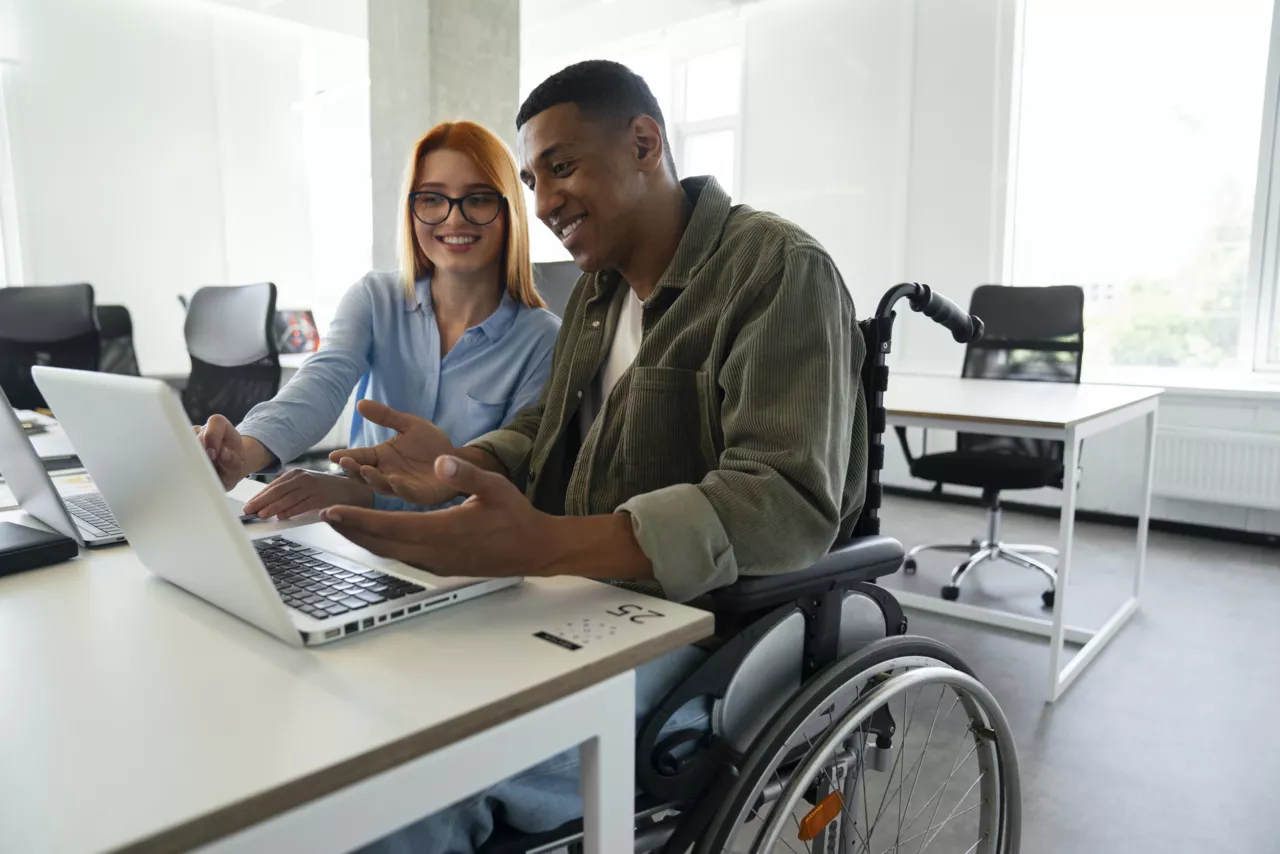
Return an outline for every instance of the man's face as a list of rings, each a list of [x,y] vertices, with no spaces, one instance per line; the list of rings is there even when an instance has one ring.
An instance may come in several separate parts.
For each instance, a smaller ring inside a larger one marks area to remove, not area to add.
[[[523,181],[535,194],[534,214],[559,238],[581,270],[588,272],[619,267],[629,256],[629,222],[644,187],[640,168],[627,131],[584,115],[576,104],[559,104],[531,118],[520,130],[517,143],[517,156]]]

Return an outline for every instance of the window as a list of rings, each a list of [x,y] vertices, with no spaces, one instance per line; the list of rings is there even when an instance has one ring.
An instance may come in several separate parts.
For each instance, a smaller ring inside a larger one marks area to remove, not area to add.
[[[681,170],[681,175],[714,175],[723,188],[732,196],[734,191],[736,131],[732,130],[720,130],[686,135],[683,141],[683,152]]]
[[[742,49],[735,46],[689,57],[676,69],[683,84],[676,114],[670,122],[679,173],[683,176],[711,174],[731,196],[735,193],[738,161],[737,150],[740,133]]]
[[[1250,299],[1246,299],[1247,308],[1256,308],[1258,321],[1253,350],[1256,367],[1261,370],[1280,371],[1280,267],[1277,263],[1277,255],[1280,251],[1280,123],[1280,19],[1272,18],[1272,51],[1267,72],[1267,96],[1262,124],[1262,152],[1256,191],[1258,202],[1254,217],[1255,235],[1250,268]]]
[[[1028,0],[1026,8],[1009,269],[1013,285],[1081,284],[1086,291],[1086,372],[1120,366],[1225,369],[1251,369],[1258,289],[1251,282],[1251,253],[1255,240],[1254,194],[1257,187],[1272,0]]]

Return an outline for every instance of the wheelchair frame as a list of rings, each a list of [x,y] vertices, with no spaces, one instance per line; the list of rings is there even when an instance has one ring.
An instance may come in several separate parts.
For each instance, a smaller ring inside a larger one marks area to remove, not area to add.
[[[883,493],[880,477],[884,462],[885,396],[896,303],[906,298],[909,306],[948,328],[957,342],[964,343],[982,336],[982,322],[924,284],[902,283],[885,292],[874,315],[857,323],[868,351],[860,372],[868,419],[868,465],[864,506],[850,537],[809,568],[780,576],[746,577],[693,603],[715,612],[718,647],[654,708],[637,735],[637,842],[653,841],[664,852],[684,852],[704,838],[736,775],[735,763],[748,752],[714,729],[661,734],[670,717],[691,700],[704,696],[723,702],[736,676],[759,643],[797,613],[804,618],[800,686],[877,639],[906,635],[907,620],[898,601],[875,580],[898,571],[905,557],[901,543],[879,534]],[[574,847],[582,837],[580,820],[543,834],[496,836],[480,850],[485,854],[536,854]],[[865,617],[873,605],[883,620],[844,621],[852,599]],[[786,708],[794,693],[755,726],[755,738]],[[872,716],[869,733],[892,732],[892,723]],[[654,818],[676,810],[676,817],[655,823]]]

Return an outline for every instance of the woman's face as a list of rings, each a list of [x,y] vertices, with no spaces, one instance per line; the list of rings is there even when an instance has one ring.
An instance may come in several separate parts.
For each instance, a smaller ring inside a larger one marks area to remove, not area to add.
[[[454,150],[441,149],[425,154],[418,165],[413,201],[413,225],[418,246],[436,270],[464,274],[474,274],[493,269],[495,278],[500,267],[507,226],[507,212],[497,188],[488,183],[468,155]],[[454,203],[451,210],[449,198],[464,201]]]

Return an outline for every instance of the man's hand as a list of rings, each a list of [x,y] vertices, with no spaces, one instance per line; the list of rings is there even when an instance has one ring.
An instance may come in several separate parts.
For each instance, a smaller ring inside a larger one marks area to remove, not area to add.
[[[373,507],[373,489],[358,478],[314,473],[297,469],[288,471],[248,501],[244,507],[244,513],[265,519],[273,517],[284,520],[312,511],[337,504]]]
[[[443,575],[481,576],[548,575],[562,553],[558,524],[564,520],[536,510],[513,484],[501,474],[487,471],[455,457],[446,455],[436,458],[431,475],[452,494],[469,493],[470,497],[459,506],[424,513],[377,511],[345,506],[332,507],[323,511],[320,518],[353,542],[381,556],[392,558]]]
[[[271,453],[256,439],[242,437],[225,416],[215,414],[211,416],[206,424],[195,428],[198,437],[217,473],[225,489],[229,490],[243,478],[269,464],[272,459]]]
[[[457,488],[441,480],[433,467],[440,455],[457,453],[448,436],[437,426],[425,419],[395,410],[382,403],[367,399],[359,402],[356,407],[363,417],[373,423],[395,430],[397,435],[387,441],[371,447],[347,449],[333,452],[329,459],[339,464],[348,474],[361,479],[379,493],[397,496],[413,504],[432,506],[447,502],[459,494]]]

